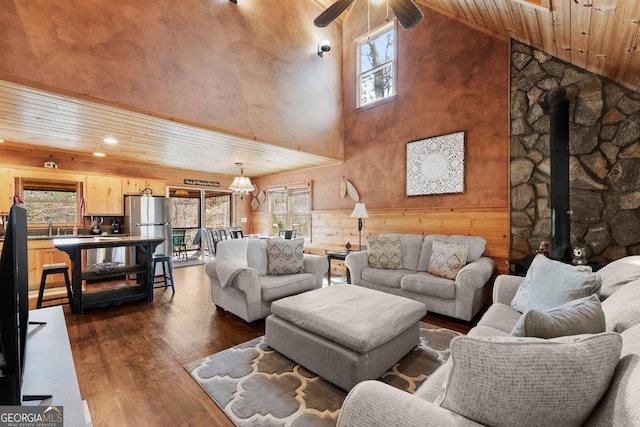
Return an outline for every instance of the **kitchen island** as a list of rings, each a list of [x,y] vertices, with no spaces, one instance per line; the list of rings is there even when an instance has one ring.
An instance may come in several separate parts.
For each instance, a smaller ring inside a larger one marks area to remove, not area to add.
[[[54,239],[53,243],[56,248],[67,253],[71,261],[72,269],[71,273],[72,293],[76,312],[82,314],[85,308],[99,307],[142,299],[153,301],[153,284],[154,278],[151,259],[155,248],[166,239],[159,237],[142,237],[138,236],[110,237],[97,236],[92,238],[68,238]],[[83,251],[91,249],[122,247],[135,247],[135,263],[126,265],[106,265],[101,268],[97,268],[90,266],[83,267]],[[94,281],[107,280],[124,275],[135,275],[135,283],[111,287],[97,287],[92,290],[88,284],[83,290],[83,281],[89,280]]]

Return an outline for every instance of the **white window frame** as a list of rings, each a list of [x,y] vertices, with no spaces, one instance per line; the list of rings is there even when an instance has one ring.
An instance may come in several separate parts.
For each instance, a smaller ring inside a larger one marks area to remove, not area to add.
[[[370,31],[356,40],[356,65],[357,69],[356,82],[357,89],[356,94],[356,104],[357,108],[366,108],[396,98],[398,82],[397,75],[397,55],[398,35],[396,21],[392,21]],[[363,76],[372,74],[376,71],[385,68],[390,63],[387,62],[363,73],[361,70],[361,46],[371,39],[377,37],[389,31],[393,31],[394,42],[393,43],[393,57],[391,61],[392,85],[390,93],[384,97],[367,103],[362,103],[362,87],[361,80]]]

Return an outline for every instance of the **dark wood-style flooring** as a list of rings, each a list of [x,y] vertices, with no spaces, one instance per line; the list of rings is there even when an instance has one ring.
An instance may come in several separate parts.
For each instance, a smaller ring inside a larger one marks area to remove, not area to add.
[[[68,305],[64,307],[66,322],[82,397],[87,401],[94,426],[234,426],[224,414],[182,367],[188,363],[264,334],[264,320],[248,324],[231,314],[215,308],[210,301],[208,280],[203,265],[174,269],[177,293],[173,296],[170,289],[156,289],[153,302],[136,302],[85,311],[82,315],[71,315]],[[447,319],[427,315],[423,320],[466,333],[470,326]]]

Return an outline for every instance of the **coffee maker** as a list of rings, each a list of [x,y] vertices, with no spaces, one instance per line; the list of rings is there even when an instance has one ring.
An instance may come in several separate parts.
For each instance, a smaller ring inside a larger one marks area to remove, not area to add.
[[[115,234],[120,234],[122,230],[121,225],[119,221],[119,219],[114,219],[112,222],[112,233]]]

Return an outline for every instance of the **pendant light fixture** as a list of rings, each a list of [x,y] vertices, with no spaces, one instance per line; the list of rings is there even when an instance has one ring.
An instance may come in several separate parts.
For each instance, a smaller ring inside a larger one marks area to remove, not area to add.
[[[242,163],[235,163],[236,166],[240,168],[241,173],[240,176],[236,176],[233,181],[229,188],[231,190],[236,194],[240,194],[240,199],[243,200],[245,194],[251,193],[254,189],[252,184],[249,178],[244,176],[243,171],[243,167]]]

